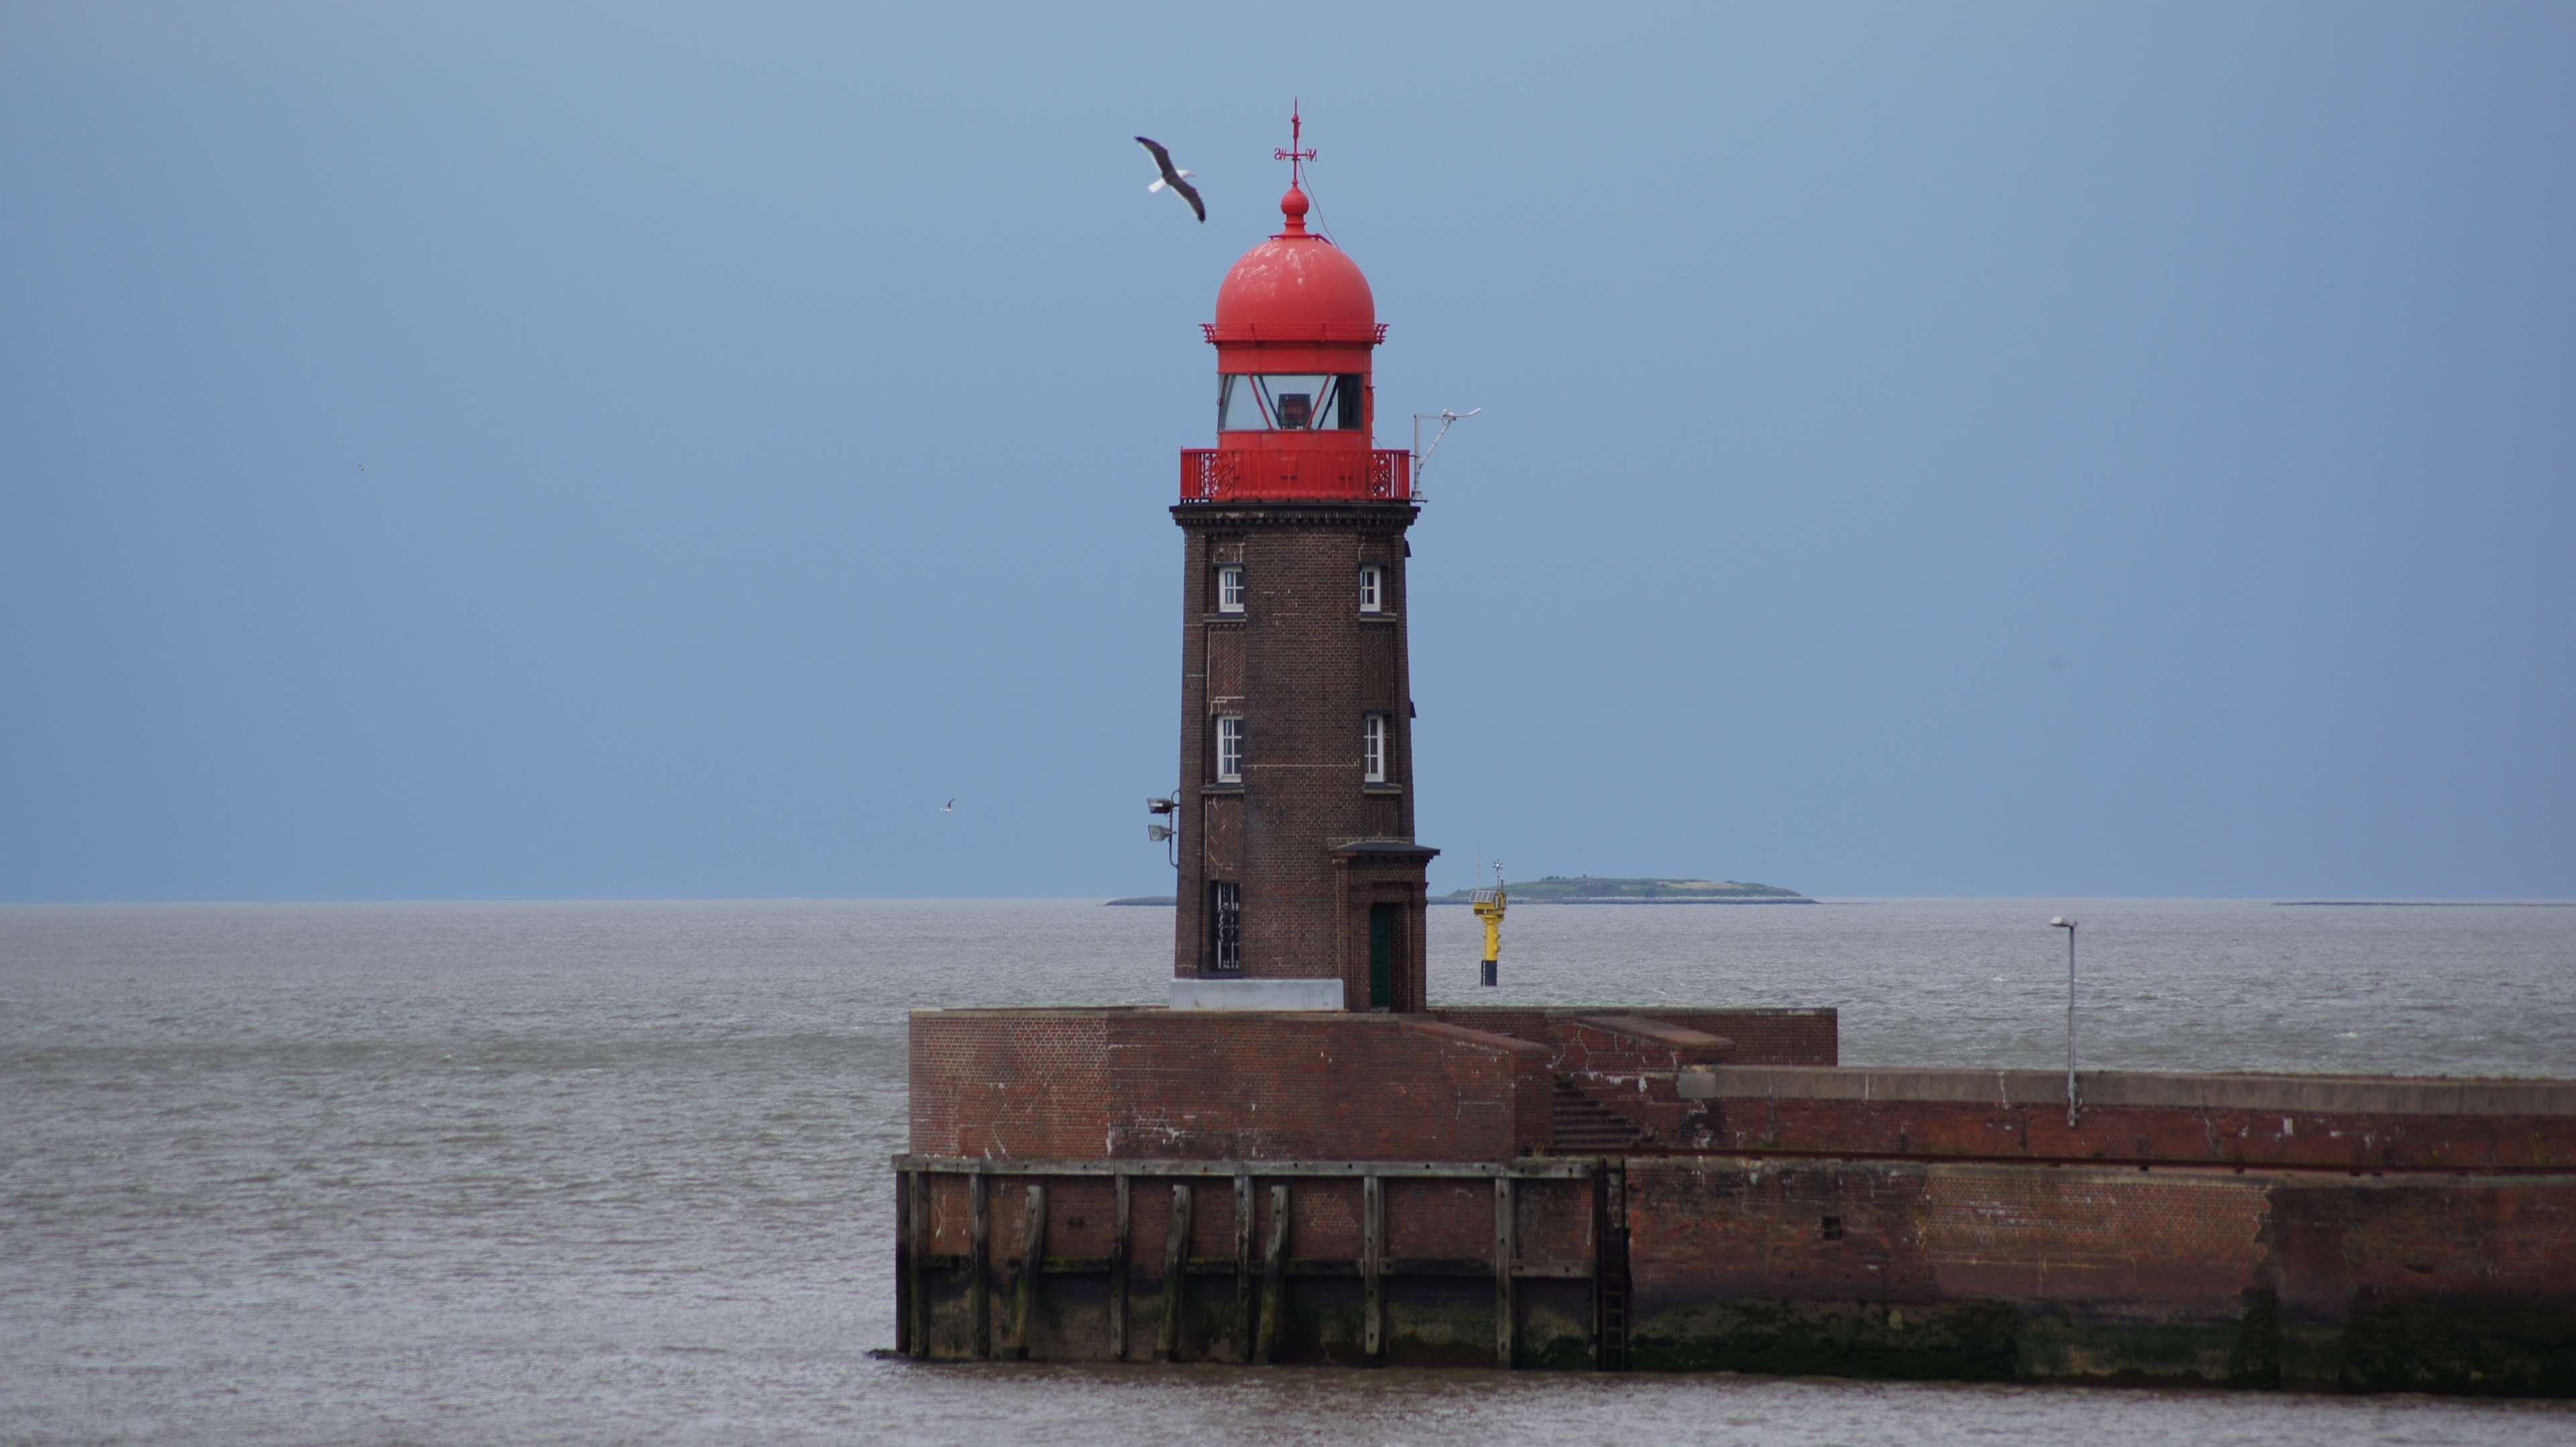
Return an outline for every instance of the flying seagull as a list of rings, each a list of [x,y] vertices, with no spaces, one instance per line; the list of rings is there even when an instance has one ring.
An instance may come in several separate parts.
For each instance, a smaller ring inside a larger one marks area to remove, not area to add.
[[[952,797],[943,807],[942,813],[953,813],[956,800]]]
[[[1188,181],[1195,173],[1184,169],[1176,170],[1166,148],[1154,140],[1138,135],[1136,140],[1148,150],[1160,168],[1160,177],[1148,185],[1149,194],[1169,187],[1188,203],[1202,224],[1205,220],[1205,208],[1198,192]]]

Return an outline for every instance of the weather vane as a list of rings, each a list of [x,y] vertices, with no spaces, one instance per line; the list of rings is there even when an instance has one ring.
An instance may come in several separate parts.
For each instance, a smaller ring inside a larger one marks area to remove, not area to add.
[[[1274,158],[1291,162],[1292,172],[1291,189],[1302,189],[1302,162],[1317,158],[1317,151],[1302,147],[1302,125],[1298,101],[1292,98],[1292,147],[1274,150]]]

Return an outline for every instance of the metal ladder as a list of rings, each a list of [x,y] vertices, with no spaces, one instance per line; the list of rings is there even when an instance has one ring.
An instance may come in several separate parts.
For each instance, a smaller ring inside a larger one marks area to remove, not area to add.
[[[1596,1217],[1598,1232],[1595,1248],[1595,1368],[1604,1371],[1624,1371],[1628,1368],[1630,1287],[1624,1163],[1605,1161],[1597,1178]]]

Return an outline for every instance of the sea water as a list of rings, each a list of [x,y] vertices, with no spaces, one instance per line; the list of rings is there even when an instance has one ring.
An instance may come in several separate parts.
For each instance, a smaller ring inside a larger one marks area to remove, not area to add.
[[[1619,1442],[2558,1443],[2576,1439],[2576,1404],[1597,1374],[915,1364],[867,1355],[892,1343],[892,1156],[906,1137],[905,1012],[940,1005],[1153,1002],[1168,971],[1170,911],[1059,901],[0,907],[0,1439],[15,1441],[1042,1441]],[[1838,1006],[1846,1063],[2054,1067],[2065,1059],[2066,937],[2047,918],[2074,914],[2080,1063],[2107,1068],[2576,1076],[2576,909],[2289,907],[2245,901],[1921,901],[1784,906],[1518,906],[1507,921],[1500,990],[1475,987],[1481,929],[1463,908],[1431,912],[1434,1001]]]

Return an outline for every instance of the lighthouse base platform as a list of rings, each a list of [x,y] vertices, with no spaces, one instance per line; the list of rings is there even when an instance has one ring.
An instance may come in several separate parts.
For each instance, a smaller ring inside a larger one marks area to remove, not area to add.
[[[1445,1364],[1531,1368],[1752,1371],[2003,1380],[2107,1380],[2576,1396],[2576,1082],[2086,1072],[2070,1117],[2063,1073],[1840,1068],[1833,1012],[1596,1007],[1380,1015],[1094,1010],[936,1011],[912,1017],[912,1152],[897,1158],[899,1350],[921,1358]]]
[[[1174,1010],[1258,1010],[1315,1012],[1340,1010],[1346,990],[1341,981],[1332,979],[1226,980],[1175,978],[1170,987],[1170,1008]]]

